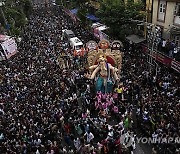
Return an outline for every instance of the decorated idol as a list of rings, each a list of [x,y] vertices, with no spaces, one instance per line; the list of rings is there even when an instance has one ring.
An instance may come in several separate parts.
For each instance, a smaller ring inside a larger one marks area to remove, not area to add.
[[[121,62],[121,54],[119,51],[115,51],[110,49],[110,45],[108,41],[107,40],[103,40],[99,42],[99,46],[98,50],[97,47],[92,50],[88,53],[88,61],[90,74],[87,75],[87,77],[91,79],[95,79],[96,83],[95,87],[97,92],[107,93],[111,93],[113,90],[113,85],[114,83],[119,81],[119,73]]]
[[[97,64],[89,67],[90,70],[93,70],[92,74],[90,75],[90,79],[95,79],[93,78],[97,77],[96,86],[96,91],[100,91],[104,93],[108,93],[112,92],[113,85],[113,81],[116,80],[118,81],[119,79],[117,75],[118,69],[114,67],[109,63],[107,62],[106,55],[104,54],[99,54],[98,57]]]

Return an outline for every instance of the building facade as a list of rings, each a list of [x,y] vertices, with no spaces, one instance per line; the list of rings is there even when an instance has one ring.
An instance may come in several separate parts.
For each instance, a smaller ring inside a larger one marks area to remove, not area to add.
[[[179,47],[180,47],[180,0],[153,0],[152,3],[152,23],[161,27],[163,32],[162,36],[165,40],[166,39],[174,40]]]

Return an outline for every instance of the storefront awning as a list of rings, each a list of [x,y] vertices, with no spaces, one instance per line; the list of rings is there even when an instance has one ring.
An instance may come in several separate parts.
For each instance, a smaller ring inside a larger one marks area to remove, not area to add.
[[[142,37],[137,36],[139,35],[130,35],[125,38],[129,41],[131,41],[136,44],[140,43],[146,40]]]
[[[93,21],[100,21],[98,20],[100,19],[95,16],[91,14],[89,14],[85,17],[87,17],[87,19],[89,19]]]

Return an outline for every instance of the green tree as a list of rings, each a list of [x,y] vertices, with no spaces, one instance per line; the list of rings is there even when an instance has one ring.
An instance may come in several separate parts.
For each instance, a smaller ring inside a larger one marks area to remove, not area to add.
[[[31,13],[32,11],[32,5],[30,0],[18,0],[20,1],[14,0],[6,0],[5,3],[5,4],[2,9],[5,15],[6,20],[7,18],[7,23],[10,24],[10,30],[12,34],[13,35],[17,36],[20,35],[22,29],[27,23],[27,19]],[[3,21],[2,17],[0,15],[0,21]],[[5,27],[5,24],[6,23],[2,22],[4,25]]]
[[[86,17],[87,13],[87,9],[84,7],[80,8],[79,7],[77,14],[77,16],[80,20],[83,25],[86,25],[87,20]]]
[[[135,25],[134,24],[131,19],[136,20],[142,20],[144,16],[140,13],[140,12],[143,7],[142,3],[140,2],[133,2],[132,0],[128,0],[125,4],[122,0],[103,0],[100,4],[100,8],[97,14],[99,16],[103,23],[105,23],[109,28],[109,32],[112,37],[122,40],[124,40],[126,35],[133,33]]]
[[[89,0],[76,0],[76,5],[78,8],[78,10],[77,15],[83,25],[86,25],[87,21],[86,16],[88,12],[87,3]]]

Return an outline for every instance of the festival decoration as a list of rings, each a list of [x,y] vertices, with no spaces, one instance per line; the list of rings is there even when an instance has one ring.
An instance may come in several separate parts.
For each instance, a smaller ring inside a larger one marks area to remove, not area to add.
[[[99,48],[102,49],[107,49],[111,46],[110,45],[109,41],[105,40],[101,40],[99,43]]]
[[[122,42],[120,41],[117,40],[113,41],[111,46],[112,50],[120,50],[123,46]]]
[[[89,51],[96,50],[98,48],[98,44],[94,41],[90,40],[92,41],[90,41],[86,43],[86,47],[88,50]]]

